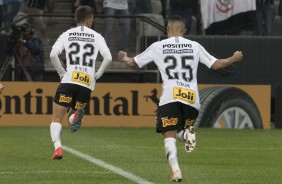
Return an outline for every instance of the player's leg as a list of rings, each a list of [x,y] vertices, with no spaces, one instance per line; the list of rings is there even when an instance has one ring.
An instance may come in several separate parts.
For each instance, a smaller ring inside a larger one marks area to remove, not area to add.
[[[107,17],[106,19],[105,17],[105,22],[104,26],[105,24],[103,35],[107,44],[109,44],[112,30],[113,28],[113,17]],[[109,16],[114,16],[115,14],[115,9],[107,7],[103,8],[104,15]]]
[[[176,132],[178,131],[174,130],[176,131],[168,131],[164,133],[163,132],[164,140],[164,144],[166,156],[173,173],[171,179],[171,180],[175,182],[179,182],[182,181],[182,176],[180,168],[178,162],[178,157],[176,141]]]
[[[70,110],[69,115],[68,122],[71,128],[71,132],[76,132],[80,127],[83,121],[83,117],[85,113],[84,109],[82,108],[77,109],[79,110],[74,110],[72,109]]]
[[[71,91],[72,93],[71,86],[68,85],[70,84],[60,84],[57,90],[54,98],[53,107],[52,121],[50,125],[50,130],[51,138],[54,144],[55,150],[53,155],[50,159],[62,159],[63,155],[61,140],[62,125],[61,123],[66,112],[72,101],[73,96],[72,98]]]
[[[184,105],[184,103],[182,109],[183,115],[182,130],[177,134],[177,138],[181,141],[185,142],[185,149],[188,153],[193,151],[195,149],[196,143],[196,134],[195,127],[193,126],[198,115],[198,110],[190,106]]]
[[[164,138],[164,142],[165,152],[166,156],[173,173],[171,180],[176,182],[180,182],[182,179],[181,171],[178,162],[178,158],[176,142],[176,136],[179,124],[181,117],[179,117],[179,109],[177,103],[171,103],[159,107],[158,110],[156,127],[157,125],[157,132],[161,132]]]
[[[126,51],[128,49],[129,37],[128,35],[130,35],[130,19],[128,18],[121,18],[123,19],[119,19],[119,24],[121,36],[120,37],[118,47],[119,51]],[[124,16],[128,16],[129,14],[128,10],[124,9],[125,10],[119,10],[117,11],[117,15]]]
[[[189,126],[189,127],[185,129],[184,136],[185,144],[185,148],[186,152],[190,153],[191,152],[195,149],[196,145],[196,134],[195,127],[193,126]]]
[[[80,86],[78,86],[78,92],[71,106],[71,108],[69,112],[69,119],[68,117],[69,124],[71,127],[71,132],[75,132],[80,128],[81,124],[83,121],[83,117],[85,113],[84,109],[90,99],[91,91],[90,89]]]
[[[74,119],[74,113],[77,112],[70,107],[68,111],[68,123],[70,127],[73,123]]]
[[[50,131],[52,142],[53,140],[55,150],[53,155],[51,159],[62,159],[63,155],[61,141],[61,137],[62,127],[61,123],[65,113],[66,113],[67,109],[67,107],[61,106],[53,102],[53,109],[52,122],[50,126]]]

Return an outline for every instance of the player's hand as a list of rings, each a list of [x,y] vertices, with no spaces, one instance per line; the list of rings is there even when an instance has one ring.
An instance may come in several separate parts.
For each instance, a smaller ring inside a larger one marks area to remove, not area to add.
[[[25,38],[24,40],[24,35],[22,31],[19,39],[18,38],[18,43],[21,44],[27,43],[26,42]]]
[[[240,51],[236,51],[235,53],[234,51],[233,57],[236,61],[240,61],[243,60],[243,53]]]
[[[1,93],[4,88],[4,87],[1,83],[0,86],[0,95]]]
[[[124,58],[127,57],[127,53],[123,51],[119,51],[118,56],[118,60],[124,62]]]

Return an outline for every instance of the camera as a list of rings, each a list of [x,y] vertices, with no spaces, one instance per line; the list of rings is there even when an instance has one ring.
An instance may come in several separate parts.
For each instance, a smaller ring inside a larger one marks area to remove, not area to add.
[[[23,31],[21,26],[16,26],[16,25],[12,27],[12,31],[6,43],[5,51],[7,55],[11,55],[14,54],[15,51],[17,47],[18,41],[21,37]]]
[[[12,26],[12,31],[10,35],[10,39],[15,42],[16,42],[21,38],[22,34],[23,34],[27,31],[30,33],[28,34],[32,34],[34,33],[34,29],[33,25],[32,25],[28,23],[25,23],[19,26],[17,25]]]
[[[23,26],[16,26],[16,25],[12,27],[12,31],[10,35],[10,39],[14,42],[16,42],[20,39],[22,34],[24,31]]]

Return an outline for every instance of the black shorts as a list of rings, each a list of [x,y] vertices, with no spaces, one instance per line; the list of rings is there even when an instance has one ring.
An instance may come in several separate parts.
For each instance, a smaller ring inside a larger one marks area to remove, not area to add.
[[[198,115],[198,110],[191,106],[183,104],[184,103],[178,102],[174,102],[172,103],[166,104],[162,106],[159,106],[157,113],[156,122],[156,131],[160,133],[164,133],[164,132],[176,130],[179,131],[189,126],[194,125],[196,119]]]
[[[58,87],[54,98],[54,102],[59,105],[66,107],[70,107],[74,110],[76,110],[80,108],[84,108],[88,103],[90,99],[91,91],[91,90],[85,87],[79,85],[67,83],[61,83]]]

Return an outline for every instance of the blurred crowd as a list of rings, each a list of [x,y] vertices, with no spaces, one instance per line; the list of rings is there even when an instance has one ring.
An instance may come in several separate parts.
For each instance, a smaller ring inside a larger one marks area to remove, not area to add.
[[[201,30],[201,8],[200,6],[201,0],[68,0],[72,5],[72,13],[74,13],[75,9],[80,6],[85,5],[92,7],[94,14],[100,14],[112,16],[124,16],[142,14],[158,14],[162,15],[164,21],[164,25],[166,25],[166,20],[171,16],[176,14],[184,17],[187,29],[186,34],[203,34],[203,30]],[[25,20],[20,21],[25,15],[34,14],[53,13],[56,8],[56,2],[53,0],[0,0],[0,26],[2,29],[2,34],[8,34],[12,32],[10,26],[15,21],[19,24],[23,24]],[[272,33],[275,15],[281,15],[281,0],[252,0],[256,2],[256,8],[255,15],[253,19],[254,31],[254,35],[271,35]],[[48,43],[48,38],[46,38],[46,26],[42,18],[38,17],[31,21],[40,34],[39,37],[45,40],[43,41]],[[129,32],[132,26],[129,20],[125,19],[120,20],[120,28],[125,34]],[[112,28],[112,19],[106,19],[105,30],[104,35],[107,41],[109,39]],[[226,3],[226,1],[218,0],[219,2]],[[279,3],[279,7],[274,5]],[[123,44],[121,48],[126,47]]]

